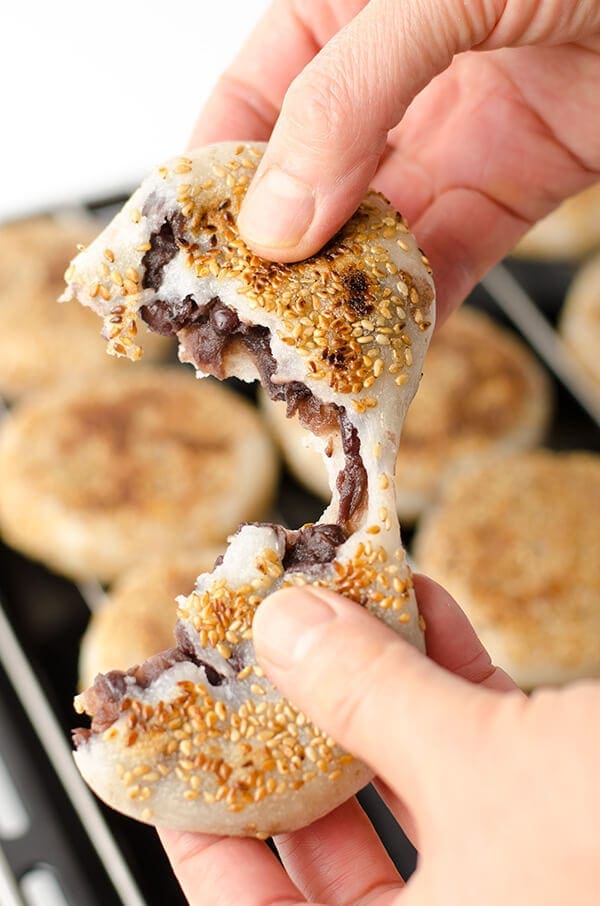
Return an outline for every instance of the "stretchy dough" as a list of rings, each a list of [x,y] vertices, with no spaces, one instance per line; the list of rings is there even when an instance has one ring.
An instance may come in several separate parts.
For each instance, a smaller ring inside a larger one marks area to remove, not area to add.
[[[140,316],[156,330],[178,334],[181,360],[193,363],[198,372],[260,379],[270,396],[286,400],[288,409],[310,427],[327,466],[333,499],[318,523],[292,532],[271,524],[244,525],[232,539],[220,566],[198,578],[193,594],[180,600],[176,648],[128,674],[113,673],[77,698],[77,707],[93,716],[92,731],[76,731],[76,762],[87,781],[110,804],[147,822],[194,830],[263,836],[308,824],[346,799],[369,780],[372,771],[346,753],[277,692],[257,665],[252,644],[252,618],[262,599],[277,588],[312,583],[348,594],[422,650],[423,634],[396,516],[393,476],[402,422],[419,380],[434,317],[434,293],[429,267],[404,221],[381,195],[369,191],[355,215],[318,255],[294,265],[271,264],[252,255],[236,232],[236,213],[262,152],[257,146],[224,143],[171,162],[150,175],[102,236],[69,267],[67,296],[94,308],[103,318],[110,351],[135,359],[140,355],[135,324]]]
[[[428,352],[421,384],[406,419],[396,466],[396,498],[398,514],[402,524],[415,520],[434,503],[447,476],[459,469],[469,468],[494,455],[536,446],[544,437],[552,411],[552,396],[549,382],[542,368],[524,344],[481,312],[461,306],[435,335]],[[291,471],[313,493],[329,499],[329,488],[326,469],[321,457],[309,444],[310,433],[297,422],[286,419],[284,403],[271,401],[263,392],[261,402]]]

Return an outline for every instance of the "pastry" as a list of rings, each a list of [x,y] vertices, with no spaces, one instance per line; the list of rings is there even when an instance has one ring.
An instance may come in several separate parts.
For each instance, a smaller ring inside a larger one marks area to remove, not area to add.
[[[565,201],[547,216],[532,227],[519,242],[512,254],[518,257],[543,261],[571,261],[581,259],[591,252],[600,248],[600,181]]]
[[[75,251],[77,243],[89,243],[98,231],[95,223],[81,218],[62,219],[47,217],[40,217],[6,224],[0,227],[0,396],[10,400],[59,380],[89,373],[103,375],[112,370],[128,370],[127,364],[115,362],[106,356],[104,346],[95,335],[93,316],[79,307],[57,305],[57,299],[64,287],[63,271]],[[148,361],[164,357],[172,347],[169,342],[145,331],[148,356]]]
[[[541,451],[510,456],[484,465],[449,482],[439,506],[426,517],[415,540],[414,555],[418,568],[445,586],[461,605],[495,663],[502,666],[525,690],[545,683],[560,684],[582,677],[600,676],[600,456],[590,453],[556,453]]]
[[[181,368],[148,367],[79,380],[76,386],[60,384],[21,402],[4,421],[0,433],[0,532],[6,542],[54,570],[77,580],[94,578],[107,583],[145,557],[222,542],[244,520],[262,517],[270,508],[277,477],[277,462],[273,446],[254,407],[215,381],[198,383]]]
[[[513,450],[527,449],[541,443],[553,409],[550,385],[542,368],[523,343],[484,314],[463,305],[434,336],[425,362],[423,378],[406,419],[396,466],[396,498],[399,517],[402,523],[413,521],[434,502],[444,479],[450,472],[476,464],[484,458]],[[319,496],[328,498],[327,474],[321,458],[309,445],[309,434],[298,422],[286,419],[284,403],[272,401],[263,393],[261,402],[291,471],[308,489]]]
[[[180,598],[176,647],[131,670],[106,674],[76,699],[77,708],[93,717],[91,728],[75,731],[76,761],[85,779],[111,805],[146,822],[216,833],[264,836],[308,824],[359,790],[372,772],[322,733],[268,682],[256,660],[252,643],[252,616],[264,597],[279,587],[310,583],[346,593],[422,649],[423,635],[395,512],[393,474],[402,421],[417,386],[433,322],[434,292],[428,265],[404,221],[381,195],[370,191],[353,217],[318,255],[294,265],[271,264],[252,255],[236,232],[236,213],[262,152],[259,146],[229,143],[208,147],[171,162],[150,175],[101,237],[70,265],[65,299],[75,298],[101,314],[110,351],[136,359],[141,353],[135,326],[140,317],[153,329],[178,336],[182,361],[191,362],[199,374],[255,378],[308,427],[327,464],[332,498],[320,521],[293,531],[268,523],[242,525],[213,571],[199,576],[191,596]],[[110,285],[101,267],[108,260],[113,270]]]
[[[590,377],[600,386],[600,253],[589,260],[578,272],[568,292],[561,315],[559,330],[572,354]]]
[[[106,596],[105,602],[93,613],[81,643],[79,663],[79,685],[82,690],[92,685],[97,674],[106,673],[113,669],[127,669],[130,665],[139,663],[172,645],[177,614],[176,595],[192,590],[198,572],[211,569],[221,550],[215,547],[205,549],[199,548],[194,552],[169,554],[142,561],[122,575]]]

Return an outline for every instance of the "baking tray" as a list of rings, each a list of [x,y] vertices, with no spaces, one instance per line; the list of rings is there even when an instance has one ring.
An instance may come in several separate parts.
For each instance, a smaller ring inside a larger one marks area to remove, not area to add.
[[[150,906],[186,904],[154,831],[105,807],[86,787],[76,770],[70,754],[70,730],[78,721],[71,704],[77,681],[78,646],[91,611],[103,598],[99,585],[78,586],[55,575],[0,543],[0,816],[0,885],[0,906],[114,906]],[[600,404],[597,393],[561,345],[554,327],[572,270],[528,268],[523,262],[509,262],[496,268],[469,297],[468,304],[488,311],[496,320],[518,332],[543,363],[555,388],[555,412],[546,445],[555,449],[599,449]],[[416,867],[416,854],[371,786],[358,796],[405,879]],[[283,471],[277,500],[278,518],[291,527],[319,518],[324,506]],[[103,221],[109,218],[122,198],[90,204],[85,212]],[[232,380],[233,389],[254,399],[255,389]],[[410,547],[411,531],[403,532],[405,543]]]

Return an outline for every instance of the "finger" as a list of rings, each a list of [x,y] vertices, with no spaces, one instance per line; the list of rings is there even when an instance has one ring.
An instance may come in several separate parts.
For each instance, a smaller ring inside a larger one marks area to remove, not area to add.
[[[379,777],[375,777],[372,782],[378,794],[402,829],[402,830],[414,847],[418,849],[419,840],[417,827],[413,815],[402,799],[395,793],[389,785]]]
[[[266,12],[232,63],[223,74],[212,92],[194,127],[189,143],[190,147],[221,140],[266,140],[270,135],[286,92],[291,82],[318,52],[320,48],[367,0],[345,3],[339,10],[339,15],[327,4],[311,2],[299,5],[282,0],[276,0]]]
[[[457,185],[435,189],[430,174],[404,154],[401,149],[392,149],[373,180],[374,187],[385,194],[406,217],[420,247],[424,249],[435,275],[436,293],[436,328],[440,327],[451,313],[466,297],[481,277],[499,260],[510,251],[531,225],[530,219],[474,186]]]
[[[335,810],[307,827],[276,838],[275,843],[289,876],[308,900],[314,900],[335,906],[349,903],[360,904],[368,897],[390,890],[399,890],[403,882],[366,815],[356,800],[351,799]]]
[[[266,153],[239,214],[238,223],[243,238],[260,255],[282,261],[299,260],[317,251],[355,210],[374,174],[390,129],[399,121],[409,103],[427,82],[450,63],[453,54],[469,46],[472,40],[484,37],[480,31],[465,26],[464,17],[454,15],[462,3],[426,4],[412,0],[373,0],[330,41],[290,85]]]
[[[361,607],[333,593],[309,587],[279,591],[263,602],[254,619],[255,648],[261,663],[277,687],[344,747],[358,756],[400,793],[411,809],[418,810],[427,790],[451,781],[451,771],[460,769],[478,740],[479,723],[499,703],[492,692],[468,684],[438,667]],[[445,742],[444,759],[437,758],[440,738]]]
[[[191,906],[202,906],[218,902],[220,906],[269,906],[275,902],[280,906],[298,906],[305,901],[273,854],[265,844],[255,839],[217,836],[176,831],[161,828],[159,835],[181,887]]]
[[[425,634],[427,653],[438,665],[471,683],[495,690],[520,692],[519,687],[502,669],[493,665],[490,657],[464,613],[449,593],[441,586],[426,576],[415,574],[413,578],[419,609],[426,622],[426,630]]]
[[[503,670],[493,665],[489,656],[461,608],[443,587],[423,575],[414,574],[413,578],[419,609],[426,622],[425,640],[428,656],[443,668],[470,682],[493,690],[520,692],[519,688]],[[379,777],[373,781],[379,794],[414,846],[418,844],[417,830],[412,814],[400,797]]]

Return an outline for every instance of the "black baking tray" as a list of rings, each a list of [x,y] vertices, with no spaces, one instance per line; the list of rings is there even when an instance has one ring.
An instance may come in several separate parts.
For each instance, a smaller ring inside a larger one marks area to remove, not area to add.
[[[60,877],[66,894],[65,902],[76,906],[159,904],[182,904],[186,902],[174,878],[154,830],[122,816],[99,803],[99,813],[118,848],[137,893],[119,891],[111,877],[110,860],[98,858],[97,841],[82,824],[76,807],[45,752],[49,740],[39,739],[23,704],[23,690],[15,689],[4,672],[0,671],[0,752],[36,820],[35,831],[16,841],[0,841],[0,846],[17,883],[33,864],[50,864]],[[0,603],[28,664],[59,727],[65,745],[70,745],[70,729],[79,722],[72,709],[72,700],[77,681],[78,645],[91,613],[79,588],[0,544]],[[546,445],[555,449],[599,449],[598,426],[550,370],[555,396],[555,410]],[[538,266],[528,269],[524,262],[509,263],[512,272],[534,298],[551,324],[557,320],[564,292],[573,275],[570,268],[550,269],[541,280]],[[404,878],[414,870],[417,855],[371,787],[359,794],[362,802]],[[281,479],[277,503],[278,513],[287,525],[298,526],[318,518],[324,505],[304,490],[284,470]],[[505,326],[512,327],[503,312],[483,288],[477,286],[467,302],[486,311]],[[120,198],[90,206],[90,213],[102,215]],[[233,388],[253,398],[255,389],[234,381]],[[410,546],[411,532],[403,532],[405,543]]]

